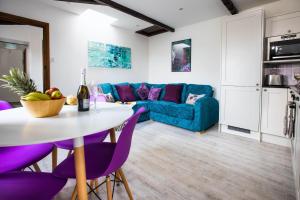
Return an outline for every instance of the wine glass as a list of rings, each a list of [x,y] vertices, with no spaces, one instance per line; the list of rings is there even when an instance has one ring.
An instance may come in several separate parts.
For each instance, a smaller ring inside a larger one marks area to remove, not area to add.
[[[92,96],[93,94],[94,102],[94,106],[96,110],[96,108],[97,98],[99,94],[99,91],[97,85],[93,79],[90,84],[91,90]]]

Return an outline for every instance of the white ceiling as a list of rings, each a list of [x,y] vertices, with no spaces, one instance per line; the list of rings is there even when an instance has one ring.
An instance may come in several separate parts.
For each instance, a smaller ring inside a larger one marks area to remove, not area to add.
[[[202,21],[222,16],[230,14],[229,12],[220,0],[114,0],[114,1],[148,16],[174,28],[176,28]],[[118,19],[113,25],[136,31],[150,26],[152,25],[148,23],[126,14],[106,6],[102,6],[82,4],[74,3],[60,2],[52,0],[36,0],[38,1],[42,1],[47,4],[51,5],[72,13],[80,14],[87,9],[92,9],[112,17]],[[272,2],[277,0],[232,0],[238,9],[239,11]],[[182,12],[178,8],[183,8]]]

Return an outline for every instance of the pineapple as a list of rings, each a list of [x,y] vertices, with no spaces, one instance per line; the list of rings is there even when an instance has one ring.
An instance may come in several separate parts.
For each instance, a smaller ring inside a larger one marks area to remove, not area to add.
[[[0,87],[4,88],[8,88],[13,92],[21,96],[27,95],[28,94],[32,92],[36,92],[37,91],[37,87],[33,80],[28,77],[28,75],[18,68],[13,68],[9,70],[9,75],[3,75],[1,79],[0,77],[0,81],[4,82]]]

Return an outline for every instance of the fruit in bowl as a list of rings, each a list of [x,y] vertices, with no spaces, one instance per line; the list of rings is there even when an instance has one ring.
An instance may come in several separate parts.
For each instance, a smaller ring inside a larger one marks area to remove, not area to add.
[[[20,95],[21,99],[20,101],[23,106],[33,117],[48,117],[58,115],[62,108],[65,102],[65,98],[62,94],[58,88],[51,88],[44,93],[37,91],[37,87],[33,80],[28,77],[28,75],[18,68],[12,68],[8,75],[3,75],[0,81],[5,82],[0,87],[8,88],[16,94]]]
[[[71,95],[67,96],[66,104],[67,103],[69,105],[77,105],[77,97],[73,96],[74,95]]]

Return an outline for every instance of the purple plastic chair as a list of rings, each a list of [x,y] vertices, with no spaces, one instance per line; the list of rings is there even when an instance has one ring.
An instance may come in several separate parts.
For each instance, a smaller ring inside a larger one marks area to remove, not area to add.
[[[103,142],[109,133],[109,131],[105,131],[101,132],[87,136],[84,137],[84,144],[86,145],[90,144]],[[56,147],[67,150],[73,150],[73,139],[71,139],[69,140],[59,141],[54,143]]]
[[[132,116],[128,120],[121,133],[117,143],[106,143],[108,142],[90,144],[85,146],[86,177],[90,180],[93,180],[100,177],[106,176],[106,183],[108,194],[108,199],[112,198],[110,179],[109,175],[116,171],[116,177],[121,179],[120,181],[124,183],[125,188],[128,194],[131,199],[133,198],[126,179],[121,169],[122,165],[124,164],[128,157],[130,150],[132,137],[134,129],[139,117],[146,109],[142,107]],[[74,163],[74,155],[67,158],[60,164],[56,167],[53,173],[58,177],[69,178],[76,178],[75,168]],[[98,195],[94,193],[96,196]]]
[[[31,145],[12,147],[0,147],[0,174],[3,173],[22,169],[30,166],[34,164],[46,156],[51,152],[53,148],[53,144],[38,144],[36,145]],[[12,107],[8,102],[4,101],[0,101],[0,111],[2,110],[6,110],[12,108]],[[35,167],[37,171],[38,166],[36,164]]]
[[[50,173],[21,172],[10,172],[8,173],[0,174],[0,200],[50,200],[63,188],[67,181],[67,179],[60,178],[55,176]]]

